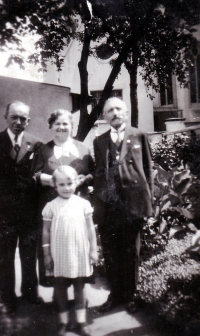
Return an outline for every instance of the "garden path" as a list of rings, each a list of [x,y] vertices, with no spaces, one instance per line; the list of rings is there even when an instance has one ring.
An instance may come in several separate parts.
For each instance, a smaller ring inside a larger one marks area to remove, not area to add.
[[[89,328],[91,336],[161,336],[178,336],[166,330],[163,326],[162,321],[157,318],[152,310],[148,307],[143,307],[135,314],[131,316],[125,311],[123,306],[118,307],[106,314],[99,314],[97,307],[105,302],[109,293],[105,279],[98,277],[95,285],[86,285],[86,288],[88,300],[88,312],[87,312]],[[27,323],[27,334],[30,336],[56,336],[57,314],[54,306],[52,302],[53,289],[39,286],[39,295],[44,299],[45,304],[39,307],[35,307],[24,302],[20,299],[20,288],[21,276],[20,278],[21,269],[19,257],[17,252],[15,261],[16,269],[16,292],[18,297],[18,307],[16,316],[21,319],[23,323]],[[70,287],[69,292],[69,298],[73,300],[73,293]],[[76,332],[70,332],[65,335],[68,336],[76,336]],[[72,309],[71,314],[71,318],[74,318]]]

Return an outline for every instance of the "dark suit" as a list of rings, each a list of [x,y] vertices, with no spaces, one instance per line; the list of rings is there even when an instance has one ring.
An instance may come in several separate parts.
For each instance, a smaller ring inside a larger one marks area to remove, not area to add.
[[[22,270],[22,283],[21,290],[23,295],[27,297],[33,297],[37,295],[36,255],[36,230],[35,207],[35,191],[30,174],[33,154],[36,149],[39,145],[38,139],[25,132],[22,139],[22,144],[17,156],[7,131],[0,132],[0,290],[2,300],[8,305],[14,305],[15,301],[15,277],[14,262],[17,240],[19,241],[19,248]]]
[[[150,149],[147,135],[135,128],[126,126],[124,138],[120,148],[116,148],[116,145],[112,142],[109,131],[94,139],[94,150],[96,163],[96,167],[94,183],[94,203],[95,207],[94,220],[98,225],[103,247],[106,270],[111,289],[111,294],[112,299],[120,302],[126,303],[132,300],[137,287],[140,246],[140,237],[143,224],[143,217],[152,215],[152,174]],[[119,151],[119,158],[116,159],[117,153]]]

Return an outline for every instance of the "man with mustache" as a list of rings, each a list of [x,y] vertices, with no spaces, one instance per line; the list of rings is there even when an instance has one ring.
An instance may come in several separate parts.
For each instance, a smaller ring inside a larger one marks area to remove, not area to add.
[[[104,117],[110,124],[111,129],[94,140],[94,149],[96,165],[96,169],[94,177],[94,222],[98,224],[99,231],[103,248],[106,272],[110,287],[110,294],[107,300],[100,308],[100,312],[107,312],[116,306],[124,303],[129,313],[133,313],[137,310],[134,299],[137,287],[140,249],[140,242],[144,217],[152,215],[152,177],[151,154],[147,135],[135,128],[131,127],[127,124],[128,112],[126,105],[123,101],[114,97],[108,99],[105,103],[103,111]]]
[[[7,129],[0,133],[0,229],[0,299],[5,304],[8,313],[12,313],[16,307],[15,282],[15,274],[14,263],[16,247],[18,241],[22,273],[22,280],[21,291],[24,298],[34,304],[39,305],[42,303],[42,299],[38,297],[37,288],[38,284],[36,272],[36,227],[35,208],[36,206],[35,191],[30,174],[31,165],[34,152],[36,151],[40,144],[36,138],[24,131],[30,122],[29,112],[30,108],[22,102],[16,101],[8,105],[5,116],[7,123]]]

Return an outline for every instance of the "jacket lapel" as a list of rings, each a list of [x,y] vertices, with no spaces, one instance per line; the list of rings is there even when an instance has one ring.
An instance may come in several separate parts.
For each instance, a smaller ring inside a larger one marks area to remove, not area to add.
[[[16,158],[16,151],[14,150],[12,142],[7,132],[7,128],[4,132],[2,139],[3,140],[1,145],[2,147],[4,152],[7,153],[14,161]]]
[[[120,155],[120,161],[122,161],[126,155],[128,151],[128,149],[130,146],[130,144],[134,142],[134,138],[135,134],[134,133],[134,129],[129,126],[126,126],[124,137],[123,144],[122,142],[122,147]]]
[[[25,131],[24,134],[24,135],[22,139],[22,144],[19,151],[17,159],[17,162],[19,162],[25,155],[29,150],[30,154],[30,156],[33,148],[33,145],[30,140],[28,135]]]
[[[109,129],[109,131],[105,133],[103,137],[102,137],[98,140],[99,142],[99,147],[101,151],[105,166],[108,167],[108,161],[109,147],[110,131]]]

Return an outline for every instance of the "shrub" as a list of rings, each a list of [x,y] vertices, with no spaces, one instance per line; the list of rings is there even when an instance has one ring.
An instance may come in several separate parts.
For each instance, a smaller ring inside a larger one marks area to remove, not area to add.
[[[190,155],[189,157],[190,152],[189,147],[190,139],[187,135],[183,134],[176,135],[175,133],[174,137],[172,136],[164,136],[162,140],[162,142],[156,143],[157,144],[151,146],[152,152],[152,158],[154,162],[155,163],[159,164],[161,167],[167,171],[169,171],[176,167],[180,167],[181,165],[185,165],[190,159]]]
[[[157,309],[159,314],[163,315],[166,319],[175,325],[181,326],[186,335],[199,335],[200,321],[199,323],[200,311],[200,253],[200,231],[196,231],[199,225],[200,211],[200,172],[200,142],[199,138],[194,138],[190,139],[184,135],[171,138],[165,138],[162,143],[156,145],[152,148],[154,163],[154,217],[148,219],[144,229],[141,254],[140,280],[138,288],[139,294],[144,301],[154,304]],[[196,251],[194,255],[191,251]]]
[[[143,253],[151,254],[163,249],[169,238],[170,238],[178,231],[184,230],[196,232],[197,230],[196,226],[190,222],[195,222],[196,208],[199,208],[199,202],[200,188],[199,181],[190,173],[189,169],[178,168],[168,171],[166,171],[157,164],[154,164],[154,204],[153,208],[154,212],[154,217],[149,218],[144,228],[143,241]]]
[[[138,289],[141,298],[147,302],[154,303],[158,310],[159,314],[164,315],[166,319],[173,323],[182,325],[186,331],[194,325],[200,327],[199,316],[200,318],[200,266],[198,254],[195,258],[187,251],[191,245],[192,233],[178,233],[179,237],[170,239],[165,246],[163,251],[156,255],[152,255],[148,260],[143,261],[140,270],[140,279]],[[183,323],[184,320],[186,324]]]
[[[199,180],[200,176],[200,138],[195,136],[196,137],[192,137],[188,145],[188,147],[189,153],[187,158],[188,162],[188,164],[192,173],[193,174],[198,177]]]

